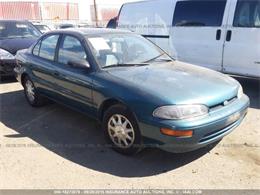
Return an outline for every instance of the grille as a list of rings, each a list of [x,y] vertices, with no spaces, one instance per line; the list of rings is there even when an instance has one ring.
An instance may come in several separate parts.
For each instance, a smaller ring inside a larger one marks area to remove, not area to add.
[[[235,97],[234,97],[221,103],[214,106],[210,107],[210,111],[214,111],[222,108],[223,107],[228,105],[237,100],[237,96]]]

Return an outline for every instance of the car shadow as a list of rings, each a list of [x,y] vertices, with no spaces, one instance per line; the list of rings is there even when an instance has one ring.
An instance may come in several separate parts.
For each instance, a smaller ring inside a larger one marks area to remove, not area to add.
[[[27,144],[23,149],[30,149],[30,147],[44,147],[66,159],[83,166],[94,170],[122,177],[145,177],[159,174],[176,169],[190,163],[208,153],[216,144],[211,145],[202,149],[193,152],[182,154],[175,154],[162,151],[158,149],[146,149],[139,153],[133,156],[126,156],[116,153],[110,148],[106,146],[101,128],[98,122],[89,118],[84,115],[64,107],[57,104],[50,104],[41,108],[32,108],[26,102],[22,91],[17,91],[13,92],[0,94],[1,104],[1,121],[6,127],[10,128],[16,132],[15,134],[5,134],[4,137],[10,139],[15,139],[23,137],[27,137],[35,141],[38,144]]]
[[[235,79],[239,81],[243,88],[244,92],[250,99],[250,106],[251,108],[260,109],[260,80],[246,78],[238,77],[234,77]]]

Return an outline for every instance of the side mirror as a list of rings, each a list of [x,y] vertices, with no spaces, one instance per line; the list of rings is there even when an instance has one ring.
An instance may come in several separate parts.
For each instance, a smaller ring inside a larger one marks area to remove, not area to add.
[[[79,59],[72,59],[74,60],[70,60],[68,61],[68,65],[69,65],[76,68],[90,68],[90,64],[85,60]]]

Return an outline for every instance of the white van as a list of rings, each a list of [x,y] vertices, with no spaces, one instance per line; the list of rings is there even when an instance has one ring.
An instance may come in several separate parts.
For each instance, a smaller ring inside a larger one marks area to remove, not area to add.
[[[166,51],[173,57],[179,60],[210,68],[219,71],[232,74],[260,78],[260,0],[151,0],[149,1],[144,1],[124,4],[121,8],[118,18],[118,28],[131,30],[141,34],[148,38]]]

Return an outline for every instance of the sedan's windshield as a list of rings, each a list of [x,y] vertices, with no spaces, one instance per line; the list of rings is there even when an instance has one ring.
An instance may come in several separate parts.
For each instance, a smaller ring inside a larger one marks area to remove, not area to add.
[[[40,33],[34,26],[27,22],[11,21],[0,21],[0,39],[5,39],[24,38],[35,38],[40,36],[41,35]]]
[[[141,36],[140,35],[123,33],[117,33],[109,34],[102,34],[89,37],[87,39],[91,46],[94,55],[97,60],[98,64],[103,68],[108,67],[115,67],[116,65],[120,66],[127,65],[125,66],[134,65],[142,65],[145,63],[150,62],[156,60],[166,60],[168,61],[172,59],[160,49],[150,42]]]

